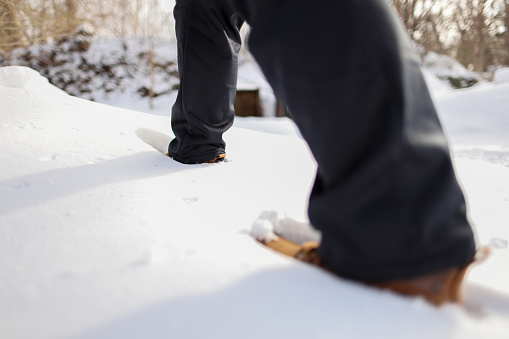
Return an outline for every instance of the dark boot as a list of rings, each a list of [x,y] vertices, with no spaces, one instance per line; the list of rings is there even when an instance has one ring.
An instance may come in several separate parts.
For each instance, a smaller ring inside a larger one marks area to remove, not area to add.
[[[429,302],[437,306],[447,303],[462,303],[461,286],[467,271],[471,264],[475,262],[479,262],[485,259],[489,252],[489,248],[485,247],[480,249],[468,264],[464,266],[452,268],[435,273],[421,276],[415,278],[373,283],[367,285],[383,289],[387,289],[402,295],[414,297],[422,297]],[[317,250],[319,244],[315,242],[306,242],[300,245],[280,237],[278,239],[266,242],[261,240],[261,243],[279,253],[322,268],[329,271],[327,267],[318,255]]]

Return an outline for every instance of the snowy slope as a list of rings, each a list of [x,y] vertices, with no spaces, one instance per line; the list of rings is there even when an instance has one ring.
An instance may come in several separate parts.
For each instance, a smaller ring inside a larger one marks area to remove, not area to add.
[[[446,306],[437,309],[418,299],[409,299],[346,281],[304,264],[279,256],[258,245],[248,234],[251,224],[263,210],[287,212],[291,219],[281,213],[282,225],[301,226],[291,218],[305,220],[306,199],[316,167],[305,145],[289,120],[240,120],[226,136],[229,160],[222,164],[185,166],[161,155],[171,136],[169,118],[115,108],[67,96],[30,70],[16,67],[0,70],[0,338],[177,338],[416,338],[509,338],[509,229],[507,225],[509,206],[509,168],[499,163],[509,155],[509,137],[503,133],[509,119],[508,85],[486,86],[461,92],[444,92],[436,99],[455,151],[457,169],[471,205],[471,213],[481,243],[492,244],[493,256],[484,264],[472,270],[466,284],[466,307]],[[496,150],[498,158],[477,155],[479,149],[485,152]],[[456,114],[461,107],[468,120]],[[481,107],[484,119],[476,116]]]

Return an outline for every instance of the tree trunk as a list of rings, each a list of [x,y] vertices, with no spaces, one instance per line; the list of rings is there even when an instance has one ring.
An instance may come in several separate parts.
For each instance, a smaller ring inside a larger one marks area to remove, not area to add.
[[[0,50],[9,51],[16,47],[22,46],[22,35],[21,26],[17,18],[17,12],[13,3],[11,0],[0,0]]]
[[[73,34],[76,30],[79,25],[79,21],[77,17],[77,6],[75,0],[65,0],[65,17],[66,21],[65,22],[66,26],[65,33],[69,34]]]
[[[509,0],[506,0],[504,4],[505,5],[504,14],[504,21],[505,31],[503,34],[504,44],[505,56],[504,61],[503,61],[505,65],[509,65]]]

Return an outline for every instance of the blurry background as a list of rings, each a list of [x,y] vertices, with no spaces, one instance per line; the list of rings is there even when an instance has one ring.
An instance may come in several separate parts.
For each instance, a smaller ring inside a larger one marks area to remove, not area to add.
[[[479,72],[490,71],[490,66],[503,65],[509,65],[509,0],[393,0],[394,5],[401,17],[410,35],[425,52],[432,51],[441,54],[446,54],[457,59],[460,63],[472,70]]]
[[[0,0],[0,46],[4,52],[17,47],[25,47],[30,44],[47,42],[51,39],[74,34],[77,28],[84,24],[89,25],[94,31],[97,36],[122,38],[137,36],[151,37],[155,36],[173,38],[173,25],[172,8],[175,1],[167,0],[72,0]]]
[[[51,83],[71,94],[88,99],[137,109],[135,101],[142,99],[150,109],[157,109],[159,98],[165,98],[163,106],[167,107],[178,86],[178,73],[175,62],[176,58],[173,13],[174,0],[0,0],[0,66],[22,65],[34,68],[49,79]],[[460,72],[437,71],[437,75],[457,88],[469,87],[483,80],[490,80],[497,69],[509,65],[509,0],[391,0],[415,43],[425,65],[436,70],[437,63],[449,69],[462,65],[465,69]],[[249,55],[244,49],[240,59],[241,64],[251,62]]]

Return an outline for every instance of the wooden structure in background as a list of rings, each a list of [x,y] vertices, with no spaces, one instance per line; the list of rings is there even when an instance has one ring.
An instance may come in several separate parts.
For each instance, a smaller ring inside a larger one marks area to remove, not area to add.
[[[238,116],[244,117],[251,116],[257,116],[261,117],[262,113],[259,95],[259,89],[238,89],[236,93],[235,104],[234,102],[235,114]]]

